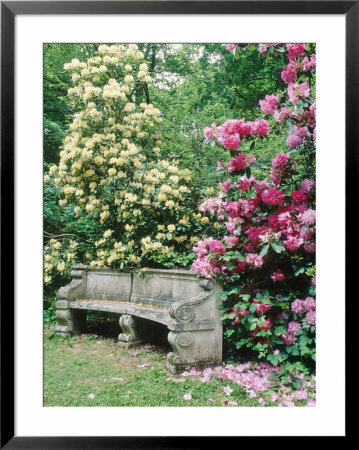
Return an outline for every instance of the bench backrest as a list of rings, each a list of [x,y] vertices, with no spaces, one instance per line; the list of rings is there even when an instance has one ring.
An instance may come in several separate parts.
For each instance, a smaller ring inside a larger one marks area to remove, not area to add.
[[[122,272],[105,269],[96,269],[85,266],[77,266],[73,269],[77,271],[81,270],[86,273],[84,282],[85,286],[85,298],[91,299],[106,300],[137,303],[163,306],[167,306],[181,299],[197,297],[202,291],[199,279],[194,273],[182,270],[168,270],[146,269],[139,275],[134,272]]]

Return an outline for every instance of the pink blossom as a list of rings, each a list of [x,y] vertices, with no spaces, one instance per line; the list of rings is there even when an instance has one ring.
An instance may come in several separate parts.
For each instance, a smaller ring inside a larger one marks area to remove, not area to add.
[[[295,129],[294,134],[301,138],[305,138],[309,133],[308,128],[304,126],[304,127],[297,126]]]
[[[214,123],[210,126],[212,127],[206,127],[204,130],[204,135],[207,140],[212,139],[210,138],[215,138],[217,133],[217,127],[215,123]]]
[[[224,250],[222,242],[217,240],[210,240],[209,243],[209,249],[210,249],[212,253],[218,253],[221,255],[225,254],[224,253]]]
[[[304,212],[305,213],[300,214],[299,219],[304,225],[309,225],[307,226],[314,225],[316,222],[316,211],[311,209],[309,209]]]
[[[287,83],[289,83],[295,81],[297,77],[297,66],[295,62],[296,61],[290,61],[288,65],[289,66],[284,67],[281,73],[281,79]]]
[[[248,253],[246,259],[247,263],[254,266],[255,268],[260,267],[263,263],[263,258],[258,255],[254,253]]]
[[[298,332],[301,328],[300,322],[292,321],[288,324],[288,328],[287,332],[292,335],[295,336],[299,333]]]
[[[228,150],[232,151],[237,150],[241,143],[241,140],[239,135],[237,134],[233,134],[235,135],[230,135],[225,137],[223,140],[223,146]]]
[[[308,194],[313,187],[314,187],[315,183],[314,181],[308,178],[306,179],[304,179],[301,184],[301,189],[304,193]]]
[[[231,188],[231,179],[227,179],[225,182],[221,183],[220,182],[220,187],[222,188],[224,192],[228,192]]]
[[[197,274],[201,274],[204,278],[209,279],[213,279],[212,268],[208,261],[206,261],[202,259],[197,259],[197,260],[193,262],[192,267],[193,272]]]
[[[185,401],[190,401],[192,399],[191,390],[189,393],[184,395],[183,398]]]
[[[276,402],[276,401],[280,400],[280,398],[277,394],[273,393],[272,395],[271,393],[271,400],[272,402]]]
[[[271,329],[273,324],[270,318],[267,319],[262,322],[262,323],[263,324],[258,327],[263,330],[267,330]]]
[[[278,105],[278,97],[274,95],[266,95],[265,100],[261,100],[260,99],[259,104],[262,110],[265,114],[273,114],[276,109],[277,109]]]
[[[316,402],[315,399],[310,398],[307,402],[307,406],[311,407],[316,406]]]
[[[310,95],[310,89],[307,81],[304,82],[300,84],[298,83],[290,83],[288,86],[288,93],[290,101],[295,105],[297,105],[299,99],[307,97]]]
[[[316,246],[314,242],[310,242],[306,244],[305,243],[304,248],[307,253],[315,253],[316,249]]]
[[[290,346],[294,344],[295,342],[294,336],[290,334],[286,334],[281,336],[285,345]]]
[[[277,168],[281,168],[282,169],[287,166],[288,162],[290,158],[290,155],[282,153],[277,154],[277,155],[275,158],[271,159],[272,165]]]
[[[314,52],[311,56],[311,66],[314,71],[316,68],[316,55]]]
[[[302,144],[302,141],[300,137],[293,133],[289,133],[286,141],[286,145],[291,148],[294,148]]]
[[[306,45],[304,44],[286,44],[289,59],[292,59],[298,56],[301,56],[306,50]]]
[[[285,277],[281,270],[279,269],[278,269],[271,275],[271,279],[273,280],[273,282],[283,281]]]
[[[258,46],[259,53],[263,53],[267,51],[267,50],[270,46],[270,44],[259,44],[259,48]]]
[[[298,249],[304,242],[302,238],[299,238],[295,236],[288,236],[288,238],[283,242],[284,244],[289,250],[294,251]]]
[[[295,394],[296,398],[299,400],[306,400],[308,396],[307,392],[306,391],[301,389],[302,390],[298,390]]]
[[[256,181],[254,177],[250,176],[252,177],[249,178],[245,176],[243,176],[238,179],[241,183],[236,186],[241,190],[245,192],[247,192],[250,187],[251,187],[251,183],[252,183]]]
[[[235,273],[241,273],[245,269],[246,263],[245,261],[238,259],[236,261],[238,265],[237,266],[236,268],[232,269],[232,272]]]
[[[305,202],[307,201],[307,197],[305,193],[300,190],[298,190],[293,192],[292,191],[291,196],[292,198],[295,203],[300,203]]]
[[[262,303],[256,305],[256,310],[255,310],[257,314],[262,315],[269,311],[271,309],[271,305]]]
[[[269,188],[262,193],[262,201],[267,204],[272,205],[280,205],[284,202],[285,196],[282,190],[277,190],[274,188]]]
[[[231,406],[238,406],[238,403],[234,401],[230,400],[229,402],[228,400],[228,405]]]
[[[309,325],[313,325],[313,327],[316,323],[316,312],[312,310],[309,310],[306,315],[306,320]]]
[[[258,403],[263,404],[265,403],[265,401],[262,397],[258,399]]]
[[[248,168],[248,163],[245,155],[242,151],[242,153],[240,153],[234,158],[230,159],[229,164],[228,171],[229,173],[233,173],[233,172],[245,169],[247,166]]]
[[[248,161],[249,163],[253,163],[257,160],[256,159],[255,155],[251,154],[248,156]]]
[[[267,181],[265,180],[264,180],[260,182],[257,181],[254,185],[254,188],[257,193],[260,193],[269,188],[269,185]]]
[[[223,390],[226,395],[232,395],[230,394],[234,391],[228,386],[225,386],[223,389]]]
[[[303,305],[306,310],[315,310],[316,308],[316,302],[314,298],[312,297],[308,297],[303,301]]]
[[[230,44],[226,44],[226,47],[228,51],[232,51],[236,48],[236,44],[232,44],[234,43]]]
[[[216,401],[212,398],[209,398],[208,400],[209,402],[213,403]]]
[[[267,136],[269,132],[269,125],[267,120],[264,119],[260,119],[256,121],[251,123],[251,125],[252,133],[261,137]]]
[[[303,313],[305,310],[305,308],[303,304],[303,301],[299,299],[296,299],[292,302],[291,307],[292,311],[296,314],[298,315]]]
[[[306,72],[311,68],[311,64],[310,61],[308,57],[304,57],[301,63],[303,68],[303,71]]]
[[[278,111],[274,111],[274,116],[277,122],[279,123],[293,117],[293,113],[290,109],[286,107],[282,107],[280,110],[280,112]]]

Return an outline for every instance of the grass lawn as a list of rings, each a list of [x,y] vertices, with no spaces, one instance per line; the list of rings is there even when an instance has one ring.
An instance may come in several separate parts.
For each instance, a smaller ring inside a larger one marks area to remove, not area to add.
[[[222,405],[221,401],[225,396],[223,392],[223,387],[229,384],[227,380],[221,380],[211,383],[202,383],[198,379],[173,375],[169,374],[165,367],[167,351],[157,347],[145,346],[134,349],[121,349],[113,339],[101,338],[94,339],[91,335],[83,335],[69,339],[50,338],[45,331],[44,342],[44,406],[201,406]],[[241,399],[241,404],[248,406],[254,403],[251,399],[246,399],[246,395],[239,386],[232,386],[233,392],[231,398]],[[193,394],[190,402],[182,397],[190,392]],[[211,403],[208,398],[212,398],[216,401]]]
[[[172,375],[165,368],[167,349],[148,345],[133,349],[121,349],[114,339],[92,335],[82,335],[67,339],[53,337],[45,328],[44,339],[44,406],[206,406],[216,407],[230,406],[232,401],[239,406],[277,406],[277,402],[269,400],[273,390],[261,393],[255,398],[251,398],[239,384],[227,379],[217,379],[213,376],[208,383],[201,382],[199,377]],[[263,397],[266,401],[261,404],[258,397]],[[297,405],[305,405],[306,401],[299,401]],[[189,401],[183,397],[191,393]]]

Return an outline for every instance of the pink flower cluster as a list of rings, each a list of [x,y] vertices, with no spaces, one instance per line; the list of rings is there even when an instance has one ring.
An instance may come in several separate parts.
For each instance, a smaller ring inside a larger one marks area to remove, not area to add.
[[[271,276],[271,280],[272,278],[273,282],[280,282],[284,280],[285,278],[284,274],[283,273],[280,269],[275,270]]]
[[[314,186],[314,181],[310,179],[303,180],[300,189],[291,192],[290,197],[286,197],[282,189],[271,187],[266,181],[258,182],[255,177],[238,177],[239,183],[232,184],[231,178],[219,185],[226,194],[231,189],[241,191],[241,197],[234,201],[225,199],[225,194],[205,200],[199,207],[200,211],[205,212],[209,211],[212,216],[217,215],[218,219],[224,221],[230,236],[226,236],[220,241],[211,238],[198,242],[194,250],[197,255],[197,259],[193,264],[193,270],[206,278],[210,278],[217,274],[226,274],[228,266],[223,264],[221,257],[233,246],[245,251],[245,261],[238,259],[238,266],[233,268],[231,273],[241,273],[247,268],[259,269],[265,262],[256,250],[261,243],[267,243],[273,241],[280,241],[288,251],[294,252],[302,248],[309,253],[315,252],[315,229],[315,210],[307,207],[308,199]],[[280,152],[272,161],[271,177],[274,183],[279,183],[282,176],[286,175],[289,166],[290,156]],[[245,153],[241,153],[230,160],[228,172],[232,173],[249,165]],[[266,221],[258,226],[256,212],[267,209],[266,205],[277,208],[275,212],[268,214]],[[275,282],[284,280],[284,274],[277,271],[269,277]],[[255,195],[248,198],[241,198],[244,193],[248,195],[250,187],[255,191]],[[241,240],[238,239],[238,228],[241,224]],[[246,188],[241,188],[243,182]],[[245,241],[244,236],[248,236]]]
[[[207,141],[214,140],[222,145],[226,149],[230,151],[236,151],[240,146],[243,138],[252,138],[256,136],[261,137],[267,136],[269,132],[269,128],[268,121],[264,119],[260,119],[255,121],[249,121],[247,122],[243,119],[232,119],[227,121],[223,124],[217,127],[214,122],[211,126],[204,129],[204,135]]]
[[[292,311],[299,316],[305,313],[306,313],[305,319],[309,325],[315,326],[316,322],[316,302],[314,298],[312,297],[308,297],[304,300],[296,299],[292,302],[291,307]]]
[[[293,111],[289,108],[285,106],[278,110],[278,97],[274,95],[266,95],[265,99],[259,101],[260,107],[265,114],[273,115],[278,123],[289,120],[296,122],[295,129],[289,132],[286,143],[289,148],[295,148],[304,143],[308,137],[316,140],[315,115],[315,102],[308,107],[306,106],[302,112],[297,111],[297,106],[301,99],[311,104],[310,95],[311,91],[307,80],[298,84],[299,71],[301,70],[305,73],[316,68],[316,56],[314,53],[308,56],[304,56],[308,50],[305,44],[287,44],[286,47],[289,61],[286,67],[282,68],[281,77],[288,85],[287,93],[289,100],[294,107]],[[309,132],[308,126],[313,129]]]
[[[278,107],[278,97],[274,95],[266,95],[265,100],[261,100],[260,99],[259,104],[262,110],[265,114],[270,114],[271,116]]]
[[[310,93],[310,88],[307,81],[306,81],[302,83],[292,83],[294,82],[289,83],[288,88],[288,93],[289,99],[293,105],[297,105],[298,104],[298,100],[304,98],[309,97]]]

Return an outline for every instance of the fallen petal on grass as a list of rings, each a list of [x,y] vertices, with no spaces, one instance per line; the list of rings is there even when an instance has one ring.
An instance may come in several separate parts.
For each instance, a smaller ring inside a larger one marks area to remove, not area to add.
[[[192,399],[191,390],[189,393],[184,395],[183,398],[185,401],[190,401]]]
[[[96,396],[92,393],[88,395],[89,400],[90,399],[94,399],[95,397]]]

